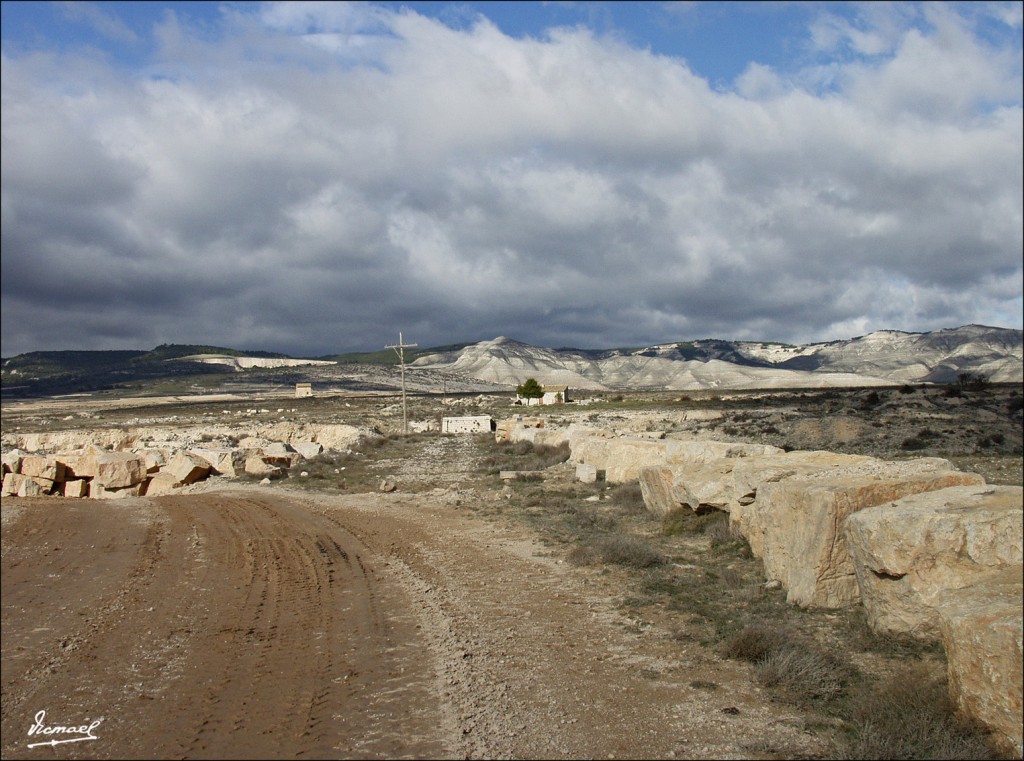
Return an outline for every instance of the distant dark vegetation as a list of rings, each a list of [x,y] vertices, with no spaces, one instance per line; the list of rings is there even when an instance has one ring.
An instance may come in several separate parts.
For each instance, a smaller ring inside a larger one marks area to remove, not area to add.
[[[226,368],[192,361],[184,361],[180,358],[198,354],[213,354],[278,358],[286,355],[260,351],[248,352],[206,345],[173,345],[163,344],[150,351],[133,350],[85,351],[44,351],[27,353],[3,360],[0,382],[5,398],[19,398],[116,389],[146,381],[218,374],[223,374]]]

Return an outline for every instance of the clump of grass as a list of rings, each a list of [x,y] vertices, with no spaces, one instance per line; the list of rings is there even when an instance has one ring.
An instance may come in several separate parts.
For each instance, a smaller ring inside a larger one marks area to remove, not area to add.
[[[979,727],[963,721],[957,717],[949,696],[945,677],[942,672],[921,662],[897,670],[889,677],[877,683],[860,685],[851,691],[844,702],[844,711],[848,733],[840,739],[832,757],[839,759],[989,759],[998,757],[987,743],[987,733]]]
[[[616,507],[623,512],[630,515],[639,515],[646,512],[646,507],[639,482],[631,482],[615,486],[609,491],[608,500]]]
[[[528,441],[519,441],[515,442],[495,442],[493,453],[481,459],[481,470],[493,476],[504,470],[542,470],[567,461],[571,455],[568,443],[557,445],[537,445]]]
[[[747,626],[727,639],[722,646],[722,652],[726,657],[746,660],[753,663],[756,678],[764,686],[776,689],[781,696],[792,702],[801,704],[832,701],[841,695],[843,688],[856,673],[852,665],[791,630],[760,623]]]
[[[792,638],[792,633],[788,630],[775,626],[771,626],[764,624],[753,624],[745,627],[723,643],[721,650],[724,657],[752,662],[756,662],[762,660],[772,653],[784,649]]]
[[[667,563],[667,558],[649,542],[639,537],[628,535],[616,535],[599,537],[579,545],[568,554],[569,561],[579,565],[592,564],[600,562],[640,569],[655,567]]]

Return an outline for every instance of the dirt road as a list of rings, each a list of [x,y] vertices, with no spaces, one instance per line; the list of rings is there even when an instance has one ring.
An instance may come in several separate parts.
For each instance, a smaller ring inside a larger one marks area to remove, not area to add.
[[[696,643],[682,644],[657,625],[627,620],[615,609],[616,573],[562,565],[521,529],[484,521],[429,495],[377,494],[324,497],[285,489],[233,488],[171,497],[114,501],[33,499],[4,500],[2,511],[2,752],[4,758],[789,758],[820,755],[820,741],[801,730],[801,719],[760,692],[742,664],[722,660]]]

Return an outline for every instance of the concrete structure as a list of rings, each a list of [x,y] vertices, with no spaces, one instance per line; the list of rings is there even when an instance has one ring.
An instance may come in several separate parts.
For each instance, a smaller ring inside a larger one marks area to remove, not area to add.
[[[313,396],[312,387],[311,383],[296,383],[295,392],[295,398],[305,398]]]
[[[534,406],[566,403],[571,402],[568,385],[541,386],[544,393],[542,397],[536,398],[524,397],[517,395],[515,404],[527,406]]]
[[[489,433],[495,430],[494,422],[490,416],[465,416],[461,417],[444,417],[442,420],[441,432],[454,434],[469,433]]]

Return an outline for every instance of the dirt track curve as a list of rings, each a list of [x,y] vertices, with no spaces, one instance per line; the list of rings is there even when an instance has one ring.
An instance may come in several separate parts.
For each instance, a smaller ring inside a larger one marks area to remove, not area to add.
[[[720,659],[694,642],[683,650],[657,623],[628,621],[615,609],[616,575],[559,564],[523,530],[486,522],[424,495],[317,496],[275,488],[237,487],[171,497],[112,501],[4,500],[2,515],[2,756],[13,758],[809,758],[822,751],[798,719],[754,686],[744,665]],[[31,747],[41,736],[28,734],[41,710],[47,726],[79,726],[99,720],[92,740]],[[692,686],[697,681],[721,685],[714,692]]]

